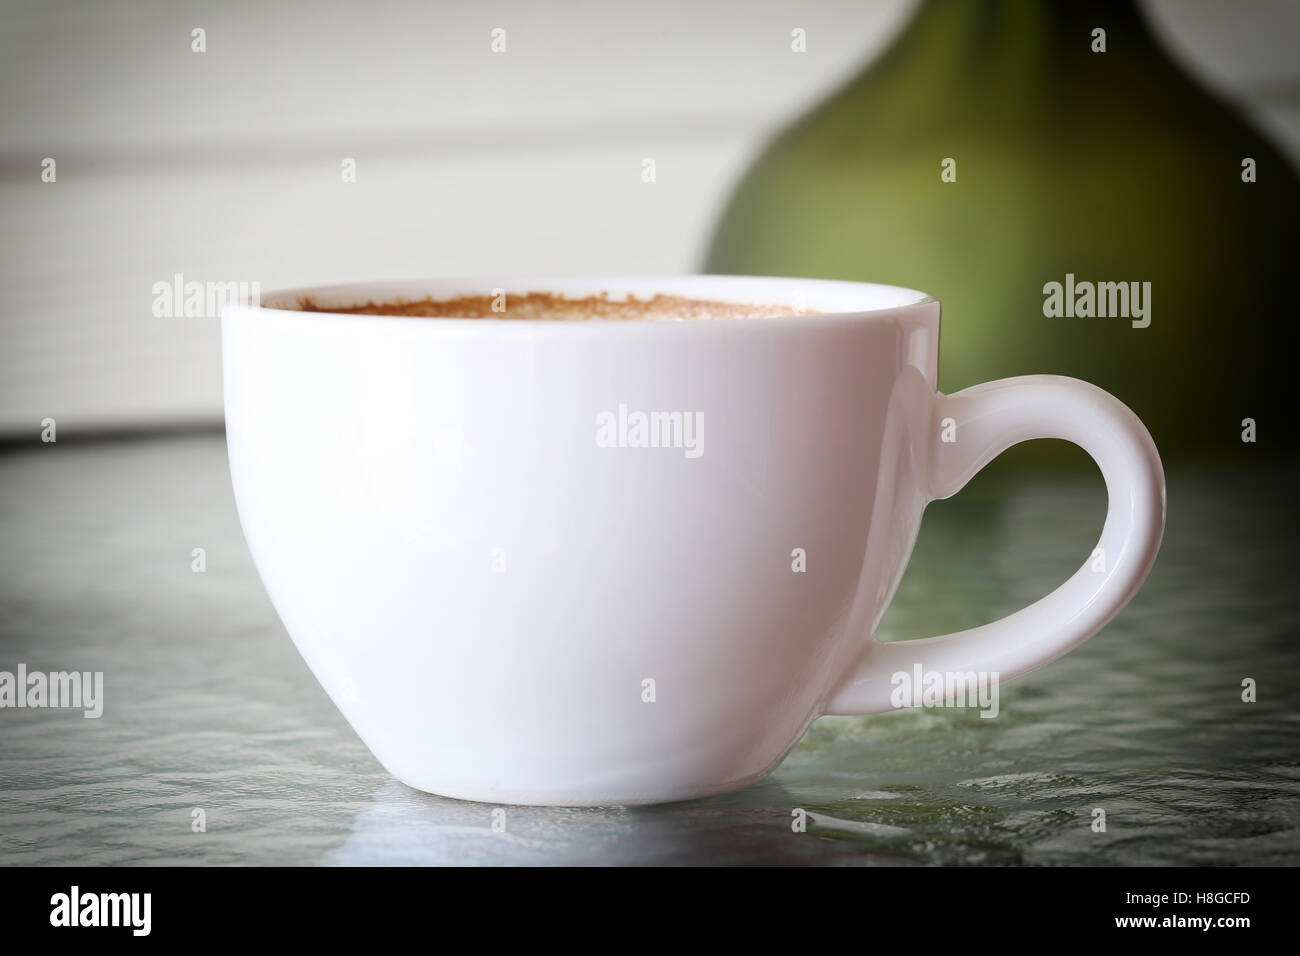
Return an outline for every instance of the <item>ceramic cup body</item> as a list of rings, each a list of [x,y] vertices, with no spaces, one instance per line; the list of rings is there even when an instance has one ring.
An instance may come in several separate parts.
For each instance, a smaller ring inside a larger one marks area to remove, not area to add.
[[[821,713],[882,710],[874,630],[902,575],[926,502],[960,487],[962,462],[946,462],[936,432],[944,399],[936,390],[940,304],[919,292],[857,283],[704,276],[621,280],[436,280],[299,290],[265,298],[261,308],[230,307],[222,319],[226,421],[233,487],[248,545],[271,600],[308,665],[366,745],[391,774],[422,791],[498,803],[589,805],[676,801],[735,789],[768,775]],[[402,318],[305,313],[280,307],[309,292],[320,306],[498,290],[565,293],[668,294],[762,304],[794,302],[827,314],[739,320],[615,321]],[[1042,663],[1021,653],[1011,671]],[[1041,659],[1069,649],[1062,638]]]

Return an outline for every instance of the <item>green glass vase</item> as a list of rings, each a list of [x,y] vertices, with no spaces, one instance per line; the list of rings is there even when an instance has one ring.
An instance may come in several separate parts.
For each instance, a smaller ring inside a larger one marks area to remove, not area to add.
[[[1300,185],[1289,163],[1230,109],[1203,90],[1169,59],[1132,3],[1037,3],[1030,0],[928,0],[892,48],[839,91],[781,134],[744,175],[719,224],[704,266],[707,272],[809,276],[874,281],[923,289],[941,298],[943,310],[940,386],[947,392],[999,377],[1030,373],[1068,374],[1094,382],[1128,403],[1149,426],[1166,462],[1293,453],[1294,400],[1288,393],[1295,346],[1294,233],[1300,214]]]

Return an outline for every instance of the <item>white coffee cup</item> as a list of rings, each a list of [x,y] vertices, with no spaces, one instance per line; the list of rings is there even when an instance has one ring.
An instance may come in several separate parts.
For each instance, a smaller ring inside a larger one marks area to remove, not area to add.
[[[223,313],[225,412],[231,471],[240,517],[255,564],[284,624],[315,675],[377,759],[396,777],[419,790],[500,804],[636,804],[696,798],[740,788],[772,772],[817,716],[887,711],[897,672],[1025,674],[1092,636],[1131,599],[1152,566],[1164,526],[1164,481],[1158,453],[1138,417],[1107,393],[1076,379],[1027,375],[944,395],[937,390],[940,303],[920,292],[879,285],[800,279],[694,276],[669,278],[424,280],[292,290]],[[927,640],[880,643],[872,635],[900,580],[927,502],[950,496],[1010,444],[1042,436],[1073,441],[1093,455],[1105,478],[1110,507],[1094,557],[1054,592],[1002,621]],[[769,318],[605,321],[408,318],[295,311],[300,296],[327,310],[366,302],[495,293],[521,293],[667,295],[756,304],[796,303],[820,313]],[[661,447],[641,446],[646,421]]]

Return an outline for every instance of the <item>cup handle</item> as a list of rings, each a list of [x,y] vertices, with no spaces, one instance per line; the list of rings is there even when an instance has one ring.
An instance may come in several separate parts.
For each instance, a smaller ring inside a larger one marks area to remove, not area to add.
[[[1165,482],[1158,452],[1146,428],[1132,411],[1105,391],[1079,380],[1060,376],[1034,375],[995,381],[936,398],[930,441],[929,467],[921,470],[929,477],[928,500],[951,497],[993,458],[1014,444],[1038,437],[1070,440],[1089,453],[1100,467],[1108,492],[1108,509],[1098,548],[1080,570],[1049,595],[999,621],[938,637],[884,643],[873,640],[850,674],[831,693],[821,711],[828,715],[853,715],[891,710],[892,676],[902,671],[912,674],[919,663],[923,673],[997,672],[1000,681],[1014,678],[1065,654],[1101,629],[1134,595],[1152,567],[1161,540],[1165,517]]]

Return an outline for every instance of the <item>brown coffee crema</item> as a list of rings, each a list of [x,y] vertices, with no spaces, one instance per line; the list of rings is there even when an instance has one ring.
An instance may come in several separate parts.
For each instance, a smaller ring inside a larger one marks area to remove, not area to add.
[[[761,305],[725,302],[659,294],[641,300],[632,296],[622,299],[610,298],[608,293],[572,298],[544,291],[519,294],[506,294],[504,298],[488,295],[465,295],[447,299],[397,300],[380,303],[369,301],[362,305],[323,307],[309,297],[299,298],[298,307],[301,311],[390,316],[548,320],[655,320],[756,318],[818,313],[810,309],[788,305]]]

